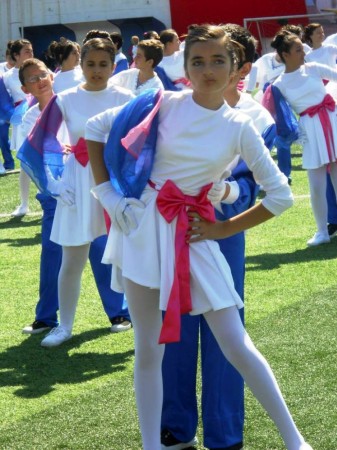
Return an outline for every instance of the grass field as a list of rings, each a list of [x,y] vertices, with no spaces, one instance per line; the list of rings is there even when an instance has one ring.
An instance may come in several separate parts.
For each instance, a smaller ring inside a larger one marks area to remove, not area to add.
[[[58,348],[48,350],[40,346],[41,336],[23,336],[20,329],[34,320],[34,310],[38,293],[41,213],[34,197],[35,187],[31,188],[31,213],[22,219],[13,219],[8,214],[18,205],[18,174],[0,178],[0,401],[0,450],[30,450],[55,449],[78,450],[137,450],[141,448],[133,390],[133,332],[111,334],[88,266],[85,271],[81,295],[76,317],[73,339]],[[337,237],[330,244],[308,249],[305,242],[314,234],[315,227],[309,203],[306,173],[300,168],[300,149],[295,147],[293,154],[293,189],[296,204],[280,217],[249,231],[247,235],[246,326],[254,341],[273,367],[289,406],[299,427],[315,450],[337,450],[337,445],[337,344],[336,321],[337,279]],[[245,450],[280,450],[284,448],[275,428],[247,389],[246,403]],[[199,442],[202,443],[202,425],[198,431]],[[204,449],[200,443],[198,450]]]

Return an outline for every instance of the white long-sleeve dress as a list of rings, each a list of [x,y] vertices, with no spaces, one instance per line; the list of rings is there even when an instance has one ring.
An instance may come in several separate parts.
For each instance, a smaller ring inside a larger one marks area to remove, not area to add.
[[[99,236],[106,234],[106,229],[104,220],[103,209],[99,202],[89,193],[94,184],[94,180],[91,168],[90,161],[84,168],[77,160],[72,153],[68,158],[63,172],[62,179],[75,190],[75,206],[67,206],[58,201],[55,213],[51,235],[52,241],[64,246],[79,246],[91,242]],[[81,85],[58,94],[57,103],[61,111],[68,131],[70,144],[75,146],[80,138],[84,138],[85,124],[90,117],[103,111],[110,107],[123,105],[133,98],[133,94],[127,90],[112,86],[100,91],[86,91]]]
[[[197,195],[203,186],[218,180],[230,162],[239,154],[244,158],[259,183],[263,185],[267,193],[262,203],[277,216],[292,203],[292,197],[286,178],[277,168],[257,131],[248,117],[233,110],[226,103],[216,111],[206,109],[194,102],[191,90],[175,93],[165,92],[159,113],[158,139],[151,179],[159,189],[167,180],[172,180],[184,194]],[[161,215],[156,206],[157,191],[149,186],[144,189],[141,199],[146,205],[145,210],[135,209],[139,226],[126,237],[112,226],[105,253],[104,262],[113,262],[114,272],[112,279],[113,288],[121,291],[121,275],[143,286],[160,289],[160,308],[165,311],[172,283],[175,263],[174,244],[175,240],[176,218],[169,224]],[[240,308],[244,305],[235,290],[229,266],[215,241],[207,240],[189,245],[190,259],[190,275],[193,314],[203,313],[211,309],[215,310],[234,305]],[[107,133],[110,129],[118,110],[112,109],[89,120],[86,129],[86,138],[94,141],[105,142]]]
[[[283,73],[274,83],[297,114],[304,112],[308,108],[321,103],[327,93],[326,89],[322,80],[327,79],[337,82],[337,70],[331,69],[327,66],[312,62],[302,65],[298,70],[288,73]],[[330,162],[322,125],[317,114],[311,118],[308,114],[300,117],[299,122],[303,147],[302,167],[306,169],[313,169],[318,168]],[[332,128],[334,141],[337,146],[337,129],[336,110],[328,112]],[[337,159],[336,149],[334,149],[333,161]]]

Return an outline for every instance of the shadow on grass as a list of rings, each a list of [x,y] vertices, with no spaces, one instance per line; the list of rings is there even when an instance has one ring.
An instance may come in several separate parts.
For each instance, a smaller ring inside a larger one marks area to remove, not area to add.
[[[333,239],[331,243],[315,247],[309,247],[288,253],[265,253],[246,257],[247,271],[264,270],[270,270],[286,264],[303,263],[314,261],[336,259],[337,253],[337,239]],[[253,267],[249,267],[250,263]]]
[[[13,217],[9,218],[9,220],[2,222],[1,220],[0,225],[0,230],[5,229],[24,228],[41,225],[41,217],[33,218],[35,219],[29,220],[25,219],[25,215],[24,217]]]
[[[70,340],[59,347],[48,349],[40,347],[41,335],[30,336],[17,346],[10,347],[0,355],[0,387],[9,386],[19,386],[14,395],[25,398],[38,398],[51,392],[56,384],[82,383],[99,377],[106,374],[124,370],[125,365],[134,354],[134,350],[118,353],[96,353],[92,352],[69,354],[69,351],[80,346],[84,343],[112,333],[105,329],[92,330],[76,335]]]

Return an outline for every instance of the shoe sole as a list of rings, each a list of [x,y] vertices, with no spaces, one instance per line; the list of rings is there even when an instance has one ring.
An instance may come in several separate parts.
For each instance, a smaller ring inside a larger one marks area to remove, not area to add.
[[[307,246],[312,247],[314,247],[330,243],[331,242],[329,239],[328,241],[324,241],[319,243],[308,243],[307,241]]]
[[[123,328],[114,328],[114,326],[111,327],[111,332],[114,333],[118,333],[130,330],[132,327],[131,323],[130,325],[126,326],[123,326]]]
[[[170,446],[166,446],[163,444],[161,444],[161,450],[181,450],[186,449],[190,447],[192,447],[198,444],[198,440],[195,436],[192,440],[187,443],[181,443]]]
[[[43,332],[47,331],[51,329],[51,327],[43,327],[43,328],[28,330],[23,329],[22,332],[22,334],[31,334],[29,335],[39,334]]]

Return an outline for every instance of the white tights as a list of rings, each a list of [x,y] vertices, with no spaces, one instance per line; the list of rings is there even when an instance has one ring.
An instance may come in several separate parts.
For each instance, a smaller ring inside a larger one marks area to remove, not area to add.
[[[135,389],[143,446],[143,450],[161,450],[160,432],[163,389],[162,384],[161,365],[164,352],[164,346],[158,344],[162,320],[161,312],[159,310],[159,291],[141,286],[127,279],[124,279],[124,286],[135,334]],[[244,328],[241,321],[236,306],[216,311],[210,311],[204,315],[225,356],[241,374],[257,399],[268,413],[278,428],[288,450],[300,450],[304,442],[288,410],[271,369],[266,361],[255,347]]]
[[[310,192],[311,205],[316,223],[318,232],[327,232],[327,218],[328,212],[327,207],[326,190],[327,182],[326,178],[327,174],[327,166],[323,166],[316,169],[308,169],[308,176]],[[337,163],[330,164],[330,175],[332,184],[337,197]]]
[[[19,181],[20,199],[21,203],[20,206],[27,208],[28,206],[29,198],[30,178],[26,173],[25,171],[21,169],[20,172],[19,177]]]
[[[59,310],[60,312],[60,326],[70,332],[72,331],[75,315],[78,299],[80,294],[81,278],[89,254],[90,244],[79,246],[62,246],[62,262],[59,274],[58,281]]]

